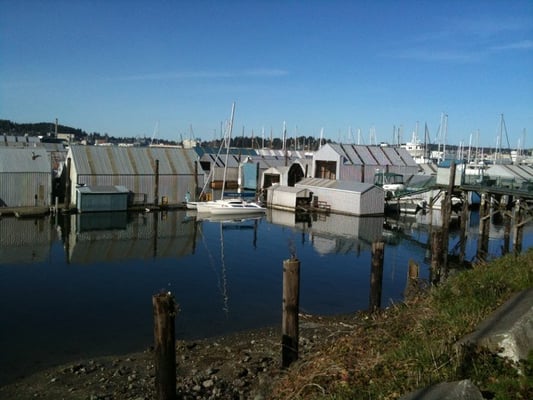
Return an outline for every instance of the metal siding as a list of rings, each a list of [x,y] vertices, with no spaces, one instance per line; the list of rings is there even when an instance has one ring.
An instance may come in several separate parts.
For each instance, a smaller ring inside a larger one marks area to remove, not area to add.
[[[0,176],[0,205],[4,204],[9,207],[27,207],[40,206],[49,207],[51,204],[51,173],[2,173]]]
[[[7,172],[27,172],[32,173],[36,172],[45,173],[51,173],[51,165],[49,156],[45,149],[41,148],[0,148],[0,173]],[[33,153],[37,156],[38,157],[33,157]]]
[[[363,167],[359,165],[345,165],[340,168],[339,180],[344,180],[357,182],[361,182],[361,175]]]
[[[383,192],[378,188],[372,185],[363,183],[356,185],[351,189],[337,189],[336,185],[339,185],[339,181],[318,180],[314,179],[304,179],[295,186],[309,189],[316,196],[318,196],[318,200],[327,202],[331,207],[331,211],[356,215],[381,215],[384,211],[384,201]],[[340,182],[340,185],[344,186],[350,184],[354,182]],[[357,190],[359,188],[364,190]]]

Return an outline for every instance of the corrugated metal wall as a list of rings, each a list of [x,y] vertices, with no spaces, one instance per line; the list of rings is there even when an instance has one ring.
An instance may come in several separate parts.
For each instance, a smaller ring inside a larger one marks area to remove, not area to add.
[[[71,193],[71,206],[75,204],[76,184],[83,184],[97,186],[121,185],[129,189],[134,195],[135,204],[154,204],[156,182],[155,171],[156,161],[159,160],[158,204],[162,204],[163,196],[169,205],[182,204],[187,191],[193,192],[195,184],[195,170],[194,166],[197,156],[196,152],[191,149],[157,148],[96,147],[92,146],[72,146],[68,156],[72,158],[71,167],[72,188]],[[199,167],[197,178],[198,188],[202,187],[204,183],[203,173]]]
[[[43,207],[49,207],[51,204],[51,173],[26,172],[12,173],[0,173],[0,206],[15,207],[32,207],[36,206]]]

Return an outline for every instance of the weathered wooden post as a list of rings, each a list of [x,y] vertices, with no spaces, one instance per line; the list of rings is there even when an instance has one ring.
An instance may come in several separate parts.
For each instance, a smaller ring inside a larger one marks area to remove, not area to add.
[[[516,199],[514,218],[515,219],[514,223],[513,236],[513,245],[514,253],[517,254],[521,253],[522,248],[523,228],[525,224],[522,220],[522,216],[521,203],[520,199]]]
[[[441,277],[447,277],[448,273],[448,259],[449,237],[449,228],[451,216],[452,206],[452,199],[455,185],[456,169],[456,161],[452,160],[450,167],[450,173],[448,185],[445,198],[443,203],[442,212],[443,221],[442,222],[442,247],[444,251],[442,255],[442,266]]]
[[[194,163],[194,188],[193,190],[194,196],[191,200],[195,201],[197,200],[198,192],[198,161],[197,159]]]
[[[154,192],[154,204],[156,207],[159,203],[159,159],[155,160],[155,173]]]
[[[176,396],[176,369],[175,334],[175,317],[177,313],[177,305],[173,297],[170,292],[163,292],[153,296],[152,299],[154,318],[154,327],[155,381],[155,391],[157,400],[174,400]]]
[[[468,226],[469,226],[468,221],[468,212],[469,208],[467,192],[463,191],[462,200],[463,202],[461,211],[460,226],[460,246],[459,263],[463,264],[466,250],[467,234]]]
[[[451,196],[449,193],[445,193],[441,205],[441,215],[442,223],[441,232],[442,249],[444,250],[442,256],[442,265],[445,266],[447,265],[447,260],[448,252],[447,252],[449,240],[449,223],[451,211]]]
[[[482,193],[480,202],[479,213],[479,233],[477,254],[477,258],[481,260],[485,260],[487,255],[488,249],[486,243],[488,246],[488,238],[487,219],[490,225],[490,217],[489,206],[486,193]]]
[[[512,215],[509,211],[505,211],[504,213],[503,211],[504,229],[504,240],[502,248],[502,255],[506,255],[509,251],[510,247],[510,241],[511,225]]]
[[[384,242],[380,241],[376,241],[372,243],[371,275],[370,284],[370,294],[369,311],[374,312],[381,307],[382,284],[383,278],[384,247]]]
[[[434,284],[438,284],[440,280],[441,269],[442,267],[442,263],[443,245],[441,239],[441,233],[437,230],[432,232],[432,239],[431,249],[432,247],[431,258],[430,281]]]
[[[67,160],[66,167],[66,175],[65,186],[64,207],[64,211],[68,211],[70,207],[71,195],[71,184],[72,186],[71,178],[70,173],[71,175],[71,160],[70,156]]]
[[[416,294],[418,286],[419,270],[419,266],[413,259],[409,259],[408,269],[408,273],[406,285],[404,292],[404,298],[408,298]]]
[[[283,261],[283,302],[282,325],[282,367],[285,368],[298,359],[299,325],[298,317],[299,307],[300,264],[300,261],[294,257]]]

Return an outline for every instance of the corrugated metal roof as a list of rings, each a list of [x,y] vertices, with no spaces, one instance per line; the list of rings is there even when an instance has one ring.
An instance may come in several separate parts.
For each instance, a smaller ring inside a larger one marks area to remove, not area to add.
[[[159,160],[159,175],[167,175],[194,174],[194,162],[197,157],[197,153],[192,149],[141,147],[129,147],[107,146],[103,147],[95,146],[83,146],[75,145],[70,147],[69,154],[75,164],[77,173],[81,175],[151,175],[155,173],[155,168],[156,160]]]
[[[318,178],[304,178],[294,185],[296,186],[300,185],[305,186],[314,186],[324,188],[328,188],[338,190],[357,192],[361,193],[366,191],[375,186],[369,183],[349,181],[337,180]]]
[[[417,165],[416,161],[413,158],[409,152],[404,148],[394,147],[394,148],[397,153],[402,159],[404,162],[406,166],[416,167]]]
[[[341,156],[345,165],[382,165],[405,166],[417,166],[417,164],[409,153],[405,149],[396,147],[372,146],[348,144],[342,144],[330,143],[325,146],[328,146]]]
[[[384,153],[392,165],[405,165],[405,161],[398,153],[396,149],[398,148],[394,147],[381,147],[382,152]]]
[[[46,150],[42,148],[20,148],[0,147],[0,173],[13,172],[36,172],[51,173],[51,165]]]
[[[88,186],[78,187],[78,191],[82,193],[106,194],[115,193],[129,193],[129,191],[126,187],[117,185],[118,186]]]
[[[515,179],[520,180],[527,180],[525,181],[533,180],[533,167],[531,166],[508,165],[504,164],[496,164],[487,168],[486,174],[491,177],[506,177]]]
[[[384,151],[384,147],[378,146],[369,146],[368,149],[371,154],[372,154],[373,158],[377,161],[379,165],[391,165],[393,161],[389,159],[389,158]],[[403,161],[400,165],[404,165]]]

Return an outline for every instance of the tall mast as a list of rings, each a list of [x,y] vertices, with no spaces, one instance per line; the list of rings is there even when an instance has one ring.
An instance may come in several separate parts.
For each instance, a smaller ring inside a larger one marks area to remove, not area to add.
[[[224,172],[222,189],[221,194],[221,199],[223,199],[226,181],[227,168],[228,162],[229,154],[231,139],[233,125],[235,106],[235,102],[233,102],[232,107],[231,115],[228,132],[227,141],[227,149],[225,159]]]

